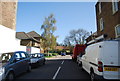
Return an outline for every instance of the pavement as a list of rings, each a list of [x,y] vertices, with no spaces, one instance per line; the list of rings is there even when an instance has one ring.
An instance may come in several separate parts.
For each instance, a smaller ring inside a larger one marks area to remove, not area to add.
[[[73,81],[77,80],[81,81],[85,80],[90,81],[90,77],[88,73],[82,70],[81,67],[80,67],[74,62],[72,60],[70,55],[62,56],[58,55],[60,56],[50,58],[46,58],[47,62],[46,60],[46,64],[32,69],[33,70],[29,73],[24,73],[17,77],[15,81],[20,81],[25,80],[25,81],[29,80],[30,81],[30,80],[34,81],[38,80],[36,81],[41,81],[39,80],[43,81],[48,80],[46,81],[50,80],[48,81],[53,80],[62,80],[60,81],[67,80],[73,80]]]
[[[71,59],[73,58],[69,55],[64,56],[58,55],[59,56],[54,56],[50,58],[45,58],[48,60],[54,60],[67,59]]]

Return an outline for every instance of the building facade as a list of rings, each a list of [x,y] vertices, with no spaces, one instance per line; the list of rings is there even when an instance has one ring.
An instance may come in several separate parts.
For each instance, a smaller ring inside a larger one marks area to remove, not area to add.
[[[16,32],[16,16],[17,6],[17,2],[14,0],[14,2],[5,2],[5,0],[0,0],[0,50],[1,48],[0,53],[8,52],[12,52],[17,50],[17,46],[19,46],[19,42],[16,38],[15,36]]]
[[[120,1],[114,0],[111,1],[113,2],[97,2],[96,7],[95,5],[96,9],[96,13],[97,27],[97,35],[98,37],[102,35],[105,35],[106,37],[106,39],[115,39],[120,37]]]
[[[13,0],[16,2],[5,2],[2,0],[1,0],[0,5],[0,25],[2,25],[11,29],[15,30],[16,28],[16,20],[17,6],[17,1]]]

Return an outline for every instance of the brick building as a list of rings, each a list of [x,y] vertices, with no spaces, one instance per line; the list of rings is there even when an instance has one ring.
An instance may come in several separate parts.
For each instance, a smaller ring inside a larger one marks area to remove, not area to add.
[[[115,39],[120,38],[120,1],[116,0],[111,0],[111,3],[110,1],[108,2],[100,2],[100,0],[96,3],[95,7],[96,9],[96,16],[97,28],[97,32],[94,33],[86,39],[87,43],[91,43],[92,42],[97,38],[98,41],[98,39],[103,37],[102,41],[103,40]],[[97,42],[96,40],[95,42]]]
[[[18,46],[19,46],[19,42],[16,38],[15,36],[16,30],[16,18],[17,4],[17,0],[14,0],[14,2],[10,2],[10,0],[0,0],[0,50],[1,48],[0,53],[9,52],[11,52],[16,51]]]
[[[120,37],[120,1],[118,2],[114,2],[117,1],[118,0],[112,0],[113,2],[97,2],[96,7],[95,5],[96,9],[96,13],[97,27],[97,34],[98,36],[105,35],[106,35],[106,39],[114,39]]]

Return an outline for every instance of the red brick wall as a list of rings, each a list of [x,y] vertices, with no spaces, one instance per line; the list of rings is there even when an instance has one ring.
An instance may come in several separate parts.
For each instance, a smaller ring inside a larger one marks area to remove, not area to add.
[[[98,3],[99,5],[99,1],[96,5],[96,12],[97,26],[97,30],[98,36],[105,34],[109,35],[108,36],[107,38],[109,39],[110,38],[115,38],[116,37],[115,30],[115,26],[118,24],[120,24],[120,2],[118,3],[119,5],[119,11],[114,14],[113,15],[112,8],[112,2],[102,2],[101,5],[102,6],[101,10],[101,14],[99,14],[98,8],[99,10],[99,6]],[[99,25],[100,21],[99,23],[101,17],[102,19],[103,17],[104,23],[104,30],[102,31],[100,31],[100,23]]]

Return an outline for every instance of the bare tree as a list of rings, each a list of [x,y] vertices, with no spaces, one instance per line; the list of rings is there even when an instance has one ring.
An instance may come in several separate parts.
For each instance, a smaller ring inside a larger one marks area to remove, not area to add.
[[[72,30],[69,32],[69,36],[67,36],[64,40],[64,44],[69,45],[81,44],[85,44],[85,39],[89,36],[89,32],[85,31],[87,30],[81,29],[77,29],[79,30]]]
[[[67,46],[71,46],[71,44],[72,46],[71,41],[69,36],[66,36],[64,41],[64,45]]]

